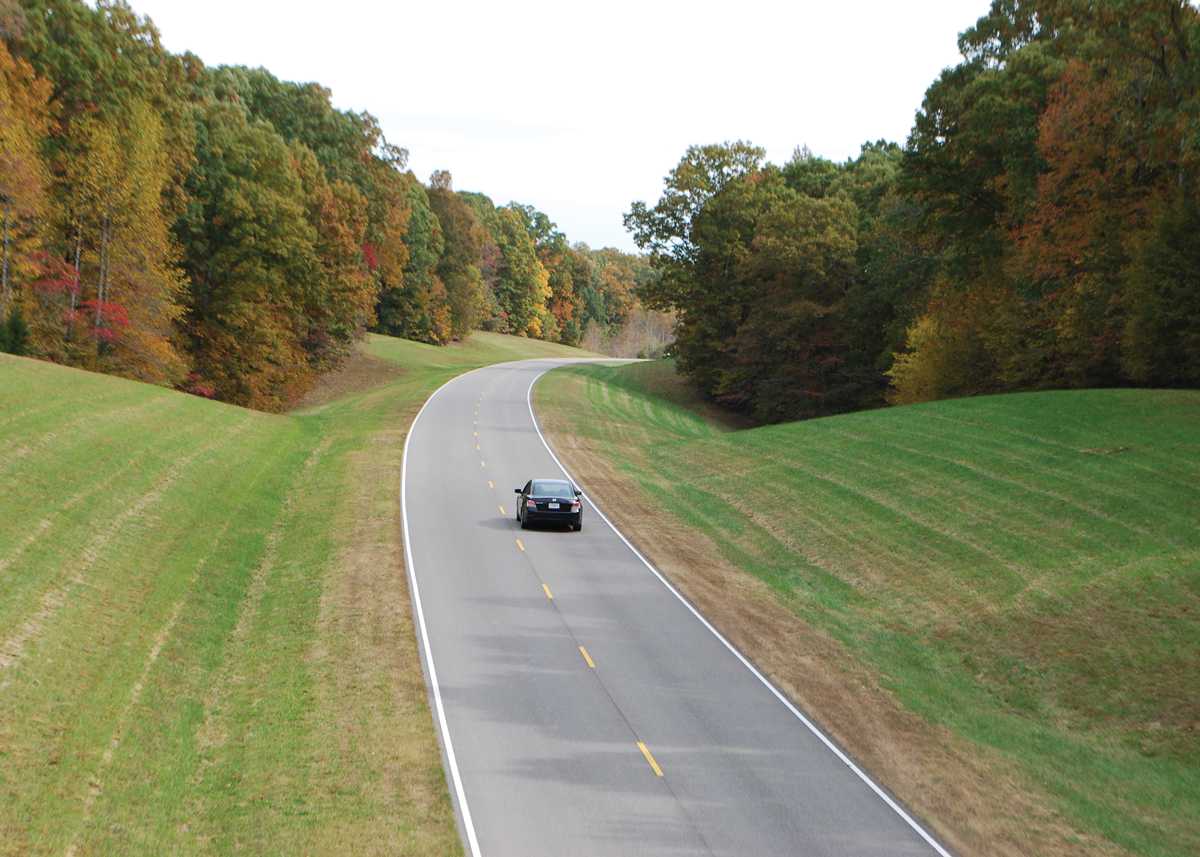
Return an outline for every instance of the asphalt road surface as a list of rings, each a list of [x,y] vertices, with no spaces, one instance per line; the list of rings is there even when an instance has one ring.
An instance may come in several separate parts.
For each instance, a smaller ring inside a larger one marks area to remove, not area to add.
[[[558,363],[544,360],[504,364],[461,375],[432,396],[413,426],[406,450],[403,494],[409,571],[425,665],[467,852],[485,857],[553,855],[785,855],[859,857],[945,854],[932,838],[830,745],[651,570],[586,501],[582,533],[564,529],[521,530],[515,518],[514,489],[534,477],[561,477],[563,472],[536,430],[526,396],[535,377]]]

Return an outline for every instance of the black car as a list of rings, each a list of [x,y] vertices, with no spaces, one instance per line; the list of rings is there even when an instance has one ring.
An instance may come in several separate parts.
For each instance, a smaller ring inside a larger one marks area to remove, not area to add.
[[[518,496],[516,516],[523,529],[534,523],[566,523],[576,531],[582,530],[582,492],[568,481],[559,479],[532,479],[524,487],[513,489]]]

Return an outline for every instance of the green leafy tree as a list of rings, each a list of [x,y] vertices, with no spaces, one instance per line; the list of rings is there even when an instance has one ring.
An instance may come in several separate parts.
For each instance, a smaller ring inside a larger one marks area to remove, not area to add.
[[[509,332],[537,338],[542,335],[547,312],[545,303],[550,296],[548,273],[538,258],[534,240],[527,228],[522,212],[510,207],[497,209],[498,231],[496,237],[500,255],[496,285],[494,291],[499,312]]]
[[[1134,248],[1132,262],[1125,274],[1129,309],[1121,335],[1122,368],[1127,376],[1136,383],[1175,387],[1200,387],[1200,239],[1200,199],[1180,193],[1170,200],[1156,217],[1148,233]]]
[[[193,387],[210,390],[224,401],[277,410],[297,399],[315,378],[302,344],[309,328],[305,314],[306,294],[320,265],[315,249],[318,236],[307,216],[304,188],[289,147],[267,122],[251,120],[241,108],[228,104],[210,104],[198,113],[197,164],[188,183],[190,207],[178,226],[190,286],[185,326],[194,363]]]
[[[6,352],[18,356],[29,354],[30,331],[19,305],[14,305],[0,324],[0,352]]]
[[[707,206],[719,193],[760,170],[765,151],[748,143],[740,142],[691,147],[666,179],[664,193],[653,207],[636,201],[625,216],[625,224],[658,273],[658,278],[642,292],[642,299],[650,308],[676,313],[678,321],[676,347],[680,367],[708,396],[716,393],[725,344],[734,336],[742,314],[741,302],[732,294],[727,301],[721,293],[740,246],[736,236],[752,226],[739,205],[726,205],[711,210]]]

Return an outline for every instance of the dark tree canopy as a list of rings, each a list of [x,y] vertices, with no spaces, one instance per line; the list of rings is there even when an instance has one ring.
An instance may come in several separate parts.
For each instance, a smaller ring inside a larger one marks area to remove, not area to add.
[[[668,177],[657,204],[634,203],[625,221],[659,276],[641,292],[648,305],[676,313],[679,365],[709,396],[766,420],[780,420],[882,404],[1011,389],[1125,384],[1194,385],[1200,382],[1200,299],[1195,262],[1200,202],[1200,14],[1187,0],[994,0],[990,11],[960,37],[963,60],[930,85],[905,149],[883,141],[866,144],[857,158],[836,164],[801,149],[783,168],[763,163],[763,152],[746,143],[691,147]]]

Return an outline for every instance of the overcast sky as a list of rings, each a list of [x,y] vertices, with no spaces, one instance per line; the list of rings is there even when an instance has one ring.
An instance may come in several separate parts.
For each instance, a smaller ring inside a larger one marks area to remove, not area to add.
[[[745,139],[767,148],[769,159],[781,164],[799,144],[837,161],[852,156],[866,139],[905,140],[925,90],[942,69],[957,62],[956,36],[987,10],[989,0],[741,0],[673,2],[613,0],[538,2],[532,0],[400,2],[273,0],[132,0],[134,8],[155,20],[170,51],[197,53],[205,63],[264,66],[282,79],[319,82],[331,89],[338,108],[369,111],[378,117],[389,140],[410,150],[410,167],[425,181],[433,169],[450,169],[458,189],[483,191],[500,204],[516,199],[545,211],[574,242],[634,249],[620,221],[633,199],[657,200],[664,177],[690,144]]]

